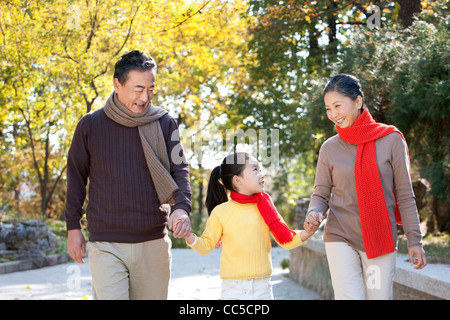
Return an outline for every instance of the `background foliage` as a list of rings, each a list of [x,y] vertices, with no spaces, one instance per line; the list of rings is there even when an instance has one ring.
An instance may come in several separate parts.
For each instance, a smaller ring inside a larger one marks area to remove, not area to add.
[[[296,201],[302,197],[309,197],[312,190],[318,151],[322,143],[336,133],[323,112],[322,90],[328,78],[339,72],[352,73],[361,79],[369,108],[378,121],[397,125],[406,136],[410,151],[413,179],[421,178],[429,186],[428,219],[434,219],[436,228],[442,231],[450,229],[449,196],[449,113],[450,109],[448,1],[283,0],[189,0],[142,0],[138,1],[102,0],[71,1],[51,0],[0,1],[0,209],[9,216],[18,215],[23,218],[62,219],[64,209],[67,153],[75,126],[84,114],[101,107],[111,91],[114,64],[121,55],[131,50],[140,49],[152,55],[158,64],[157,89],[154,104],[166,108],[179,124],[184,145],[189,157],[193,192],[193,225],[199,230],[206,215],[203,204],[209,172],[227,154],[226,133],[254,129],[279,130],[279,163],[277,172],[268,172],[267,187],[287,221],[293,222]],[[374,27],[368,21],[379,17],[379,26]]]

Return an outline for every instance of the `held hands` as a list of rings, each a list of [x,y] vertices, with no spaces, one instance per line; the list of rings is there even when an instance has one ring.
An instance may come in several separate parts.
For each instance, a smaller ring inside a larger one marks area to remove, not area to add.
[[[181,209],[175,209],[169,217],[168,225],[169,229],[173,229],[173,236],[176,238],[183,238],[188,237],[191,233],[192,230],[190,221],[189,216],[185,210]]]
[[[321,213],[314,212],[310,212],[307,216],[306,218],[303,226],[305,235],[308,238],[316,232],[319,228],[321,223],[324,219],[324,215]]]

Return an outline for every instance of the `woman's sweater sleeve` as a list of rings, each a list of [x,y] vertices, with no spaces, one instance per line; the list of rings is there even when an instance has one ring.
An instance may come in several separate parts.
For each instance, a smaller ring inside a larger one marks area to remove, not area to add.
[[[309,204],[308,213],[312,211],[325,214],[329,207],[328,202],[330,198],[331,194],[332,184],[332,176],[327,154],[326,149],[326,143],[324,143],[320,149],[319,154],[315,177],[314,190]]]

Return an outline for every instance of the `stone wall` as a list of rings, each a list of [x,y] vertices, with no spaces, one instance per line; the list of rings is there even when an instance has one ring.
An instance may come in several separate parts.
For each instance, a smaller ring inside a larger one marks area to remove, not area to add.
[[[47,227],[43,221],[38,220],[15,223],[0,223],[0,261],[3,265],[9,267],[4,270],[17,269],[13,266],[20,265],[19,269],[40,268],[52,264],[52,261],[55,260],[55,256],[50,254],[58,248],[58,240],[55,234]],[[56,259],[61,260],[58,256]]]
[[[289,277],[299,283],[300,285],[313,291],[320,295],[323,299],[328,300],[334,299],[333,288],[332,290],[331,279],[324,247],[314,239],[310,239],[307,243],[290,251]]]

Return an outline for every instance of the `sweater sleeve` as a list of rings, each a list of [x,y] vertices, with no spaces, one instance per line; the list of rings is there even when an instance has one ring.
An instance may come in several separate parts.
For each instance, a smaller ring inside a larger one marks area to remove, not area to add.
[[[180,140],[179,128],[173,118],[168,115],[160,119],[161,126],[163,130],[166,142],[167,151],[169,156],[170,164],[170,172],[179,189],[173,194],[175,202],[174,209],[184,209],[189,215],[191,211],[191,192],[189,172],[189,166],[185,156],[183,147]]]
[[[296,233],[292,240],[293,241],[291,241],[287,243],[281,244],[278,241],[277,242],[275,237],[273,237],[276,242],[283,248],[287,250],[291,250],[306,243],[306,241],[304,242],[302,241],[301,236],[302,231],[300,230],[292,230]]]
[[[82,209],[86,196],[86,187],[90,169],[89,170],[90,158],[88,147],[88,141],[87,118],[85,115],[79,122],[76,128],[68,154],[67,167],[67,187],[65,209],[65,218],[67,230],[77,229],[81,229],[80,221],[82,217]]]
[[[205,230],[200,238],[194,234],[195,238],[196,236],[195,242],[191,245],[188,244],[190,247],[199,253],[205,255],[211,252],[215,247],[220,238],[221,238],[223,229],[220,220],[217,215],[213,211],[207,221]]]
[[[392,164],[394,176],[394,181],[397,204],[400,212],[402,223],[408,242],[408,247],[420,245],[422,244],[422,235],[421,235],[419,218],[410,176],[409,167],[409,162],[406,144],[399,134],[395,134],[392,146]]]
[[[302,230],[292,230],[296,233],[295,234],[293,238],[290,242],[282,244],[278,242],[276,238],[273,235],[271,231],[272,238],[276,241],[278,245],[287,250],[291,250],[297,247],[302,245],[308,241],[303,242],[301,238],[301,234]],[[287,225],[285,221],[281,215],[280,214],[280,218],[283,223]]]
[[[315,177],[314,190],[312,194],[311,199],[308,210],[308,214],[313,211],[314,212],[321,212],[325,215],[329,207],[328,202],[330,198],[331,194],[332,186],[332,176],[327,154],[326,149],[326,143],[324,143],[320,149],[319,154]]]

